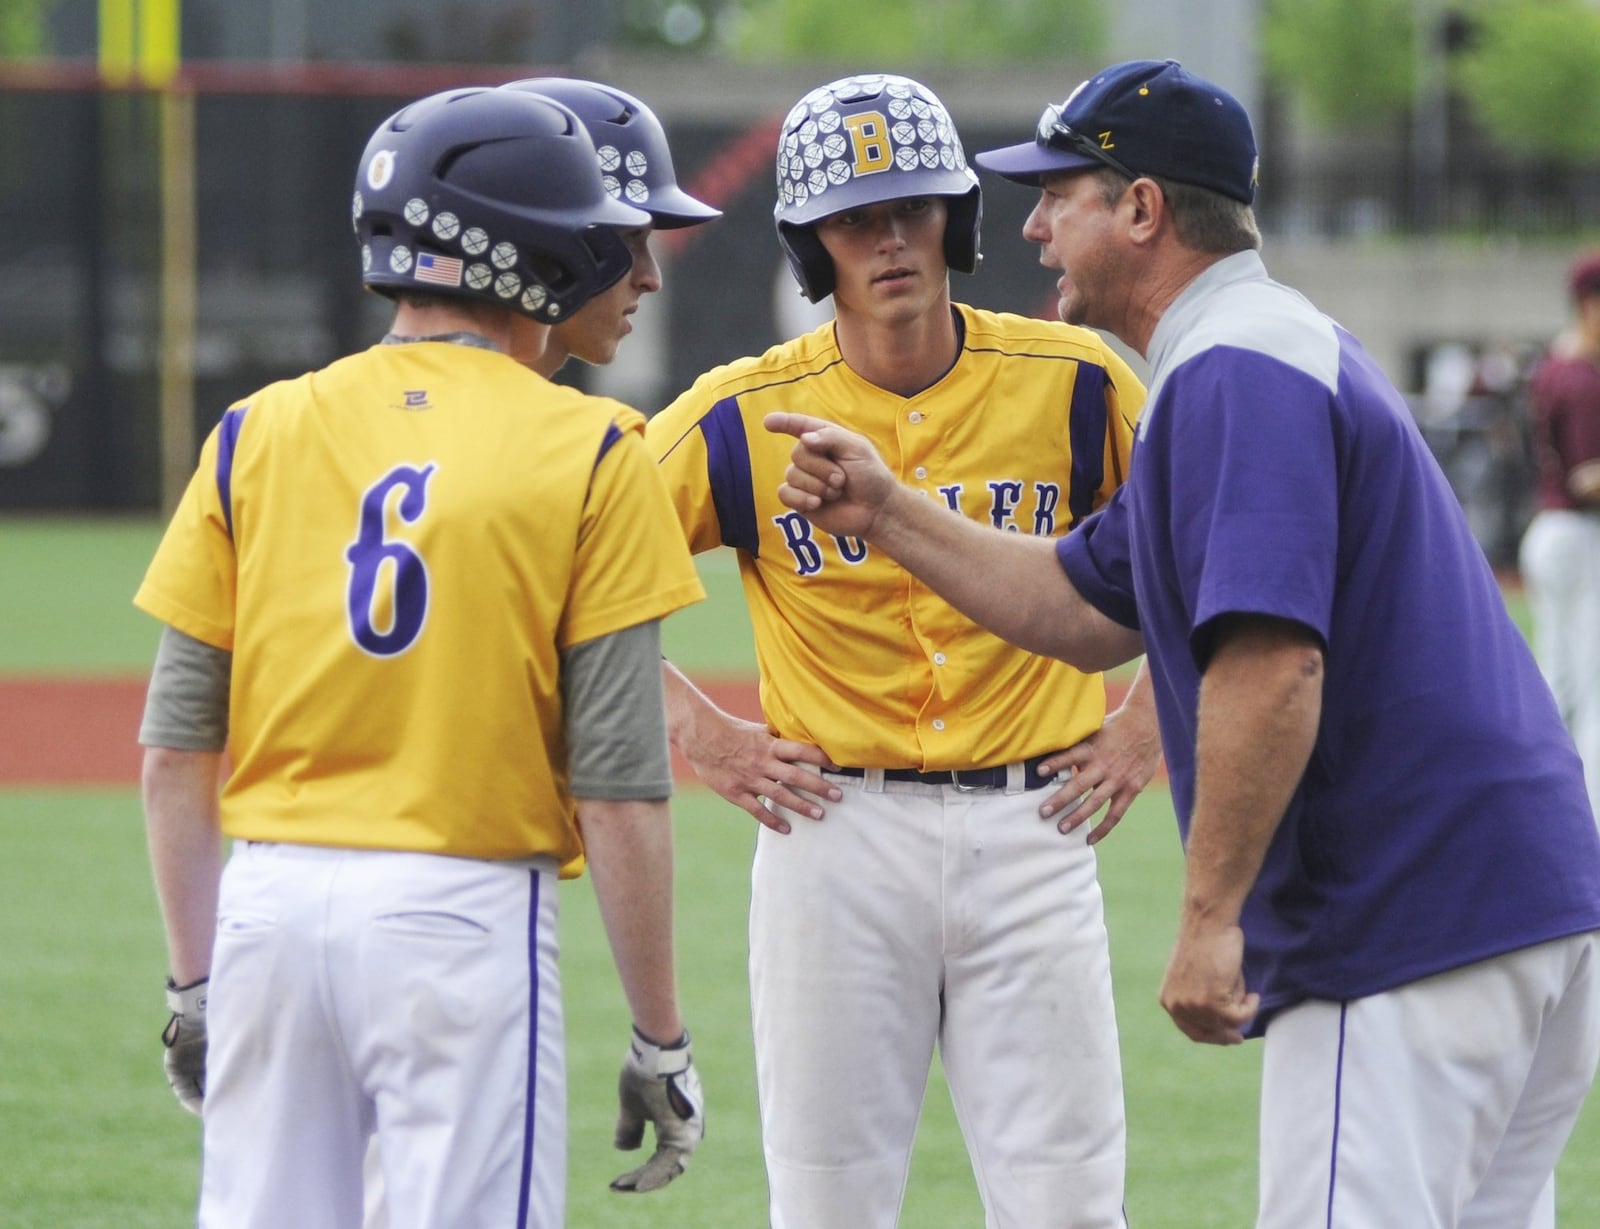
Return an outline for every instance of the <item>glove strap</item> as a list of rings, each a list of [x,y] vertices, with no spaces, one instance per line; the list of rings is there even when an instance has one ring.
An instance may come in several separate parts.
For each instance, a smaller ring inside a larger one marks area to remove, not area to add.
[[[166,981],[166,1000],[169,1010],[176,1015],[192,1018],[203,1018],[206,1013],[208,994],[208,976],[181,987],[176,985],[170,975]]]
[[[664,1078],[679,1074],[688,1069],[692,1062],[689,1033],[685,1030],[681,1037],[672,1044],[663,1046],[653,1041],[633,1026],[631,1046],[633,1060],[640,1069],[657,1078]]]

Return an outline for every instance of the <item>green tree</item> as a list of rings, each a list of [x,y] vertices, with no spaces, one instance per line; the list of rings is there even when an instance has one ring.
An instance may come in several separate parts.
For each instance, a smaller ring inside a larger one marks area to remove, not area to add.
[[[726,25],[728,50],[742,59],[837,58],[843,55],[858,63],[951,61],[980,64],[1058,59],[1067,48],[1079,62],[1099,62],[1105,45],[1106,25],[1103,0],[826,0],[747,0],[732,8]]]
[[[55,0],[0,0],[0,57],[19,58],[39,56],[46,51],[45,19]]]
[[[1474,38],[1456,65],[1456,83],[1484,128],[1505,148],[1570,164],[1591,161],[1600,155],[1600,10],[1583,0],[1503,0],[1482,6]]]
[[[1301,102],[1311,123],[1331,129],[1367,129],[1389,125],[1406,114],[1413,97],[1416,13],[1413,0],[1269,0],[1263,16],[1262,41],[1266,74],[1273,83]]]

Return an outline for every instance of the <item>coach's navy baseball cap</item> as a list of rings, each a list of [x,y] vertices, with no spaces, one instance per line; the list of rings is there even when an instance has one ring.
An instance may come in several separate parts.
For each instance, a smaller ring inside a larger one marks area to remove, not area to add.
[[[1254,200],[1258,171],[1257,149],[1248,115],[1236,99],[1220,87],[1183,69],[1177,61],[1139,60],[1112,65],[1079,85],[1062,104],[1045,107],[1034,140],[976,154],[976,164],[1016,182],[1037,186],[1048,173],[1109,166],[1132,178],[1149,175],[1210,189],[1247,204]]]

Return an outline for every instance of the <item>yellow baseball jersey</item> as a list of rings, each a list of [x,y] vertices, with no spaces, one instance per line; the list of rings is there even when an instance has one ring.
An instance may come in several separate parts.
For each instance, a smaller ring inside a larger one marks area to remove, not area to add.
[[[1093,331],[957,305],[962,347],[954,367],[934,385],[909,399],[869,384],[843,361],[831,323],[764,353],[709,372],[647,424],[647,444],[658,460],[693,551],[734,546],[755,634],[763,713],[774,734],[819,745],[837,765],[936,770],[1003,764],[1068,746],[1101,726],[1106,706],[1102,678],[1014,648],[957,612],[902,568],[861,541],[822,533],[776,498],[794,441],[764,429],[764,415],[783,410],[828,418],[870,437],[897,476],[960,514],[1009,531],[1059,536],[1100,506],[1124,480],[1144,388],[1126,364]]]
[[[134,600],[139,607],[181,631],[233,654],[229,776],[222,798],[222,828],[233,837],[317,845],[400,849],[486,858],[553,855],[571,869],[582,853],[566,776],[559,650],[668,614],[705,596],[658,474],[642,444],[643,417],[621,404],[552,385],[501,353],[445,341],[373,347],[299,379],[275,384],[229,410],[204,444],[198,468]]]

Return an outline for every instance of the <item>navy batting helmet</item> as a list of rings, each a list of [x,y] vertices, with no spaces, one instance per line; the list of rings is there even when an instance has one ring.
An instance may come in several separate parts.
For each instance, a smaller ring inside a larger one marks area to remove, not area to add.
[[[364,284],[383,292],[405,289],[496,303],[548,324],[562,320],[629,272],[633,256],[616,229],[647,225],[650,216],[608,196],[602,183],[593,142],[577,116],[554,100],[489,88],[469,88],[436,94],[413,103],[383,122],[371,137],[358,167],[352,217],[362,248]]]
[[[798,102],[782,124],[776,162],[778,198],[773,212],[780,240],[803,294],[814,303],[832,293],[835,283],[833,264],[813,228],[819,219],[848,209],[915,196],[937,196],[949,199],[944,248],[949,268],[972,273],[980,261],[981,194],[976,174],[967,164],[953,120],[933,91],[909,78],[891,74],[859,74],[815,88]]]
[[[571,109],[586,126],[595,144],[607,193],[651,214],[657,229],[674,229],[697,225],[721,216],[721,211],[686,193],[676,182],[666,134],[657,116],[643,101],[619,89],[597,82],[561,77],[544,77],[518,80],[500,88],[536,93],[554,100]]]

